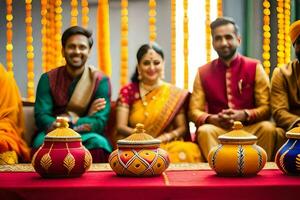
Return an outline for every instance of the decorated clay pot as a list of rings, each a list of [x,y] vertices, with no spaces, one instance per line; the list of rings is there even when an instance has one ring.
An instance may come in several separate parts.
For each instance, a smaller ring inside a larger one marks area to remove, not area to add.
[[[109,163],[111,167],[117,175],[124,176],[152,176],[159,175],[167,169],[170,163],[168,155],[166,151],[160,148],[159,148],[161,141],[157,139],[155,139],[151,136],[145,133],[144,126],[143,124],[137,124],[133,134],[126,138],[121,140],[117,140],[117,149],[110,154],[109,159]]]
[[[241,130],[243,126],[241,122],[234,122],[233,131],[218,137],[220,144],[209,151],[208,160],[210,166],[218,175],[223,176],[248,176],[255,175],[263,168],[265,164],[267,159],[267,155],[264,149],[255,144],[257,140],[257,137],[245,131]]]
[[[44,143],[38,150],[34,155],[32,160],[32,164],[37,173],[44,177],[76,177],[80,176],[89,169],[92,163],[92,157],[90,153],[82,144],[81,135],[69,128],[68,127],[68,123],[65,118],[59,118],[58,121],[57,128],[51,132],[46,135]]]
[[[278,150],[275,157],[275,161],[279,169],[285,173],[285,174],[294,175],[300,175],[300,127],[297,127],[292,129],[286,133],[286,137],[288,138],[287,142]]]

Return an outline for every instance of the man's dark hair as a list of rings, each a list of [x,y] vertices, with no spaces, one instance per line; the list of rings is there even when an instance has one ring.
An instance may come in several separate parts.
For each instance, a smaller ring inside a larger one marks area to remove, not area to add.
[[[239,33],[239,29],[235,22],[232,18],[228,17],[220,17],[218,18],[211,23],[210,26],[212,32],[210,33],[213,33],[214,29],[218,28],[217,27],[229,24],[232,24],[234,27],[234,31],[237,36]]]
[[[62,36],[61,42],[62,44],[62,46],[64,49],[67,41],[71,36],[79,34],[82,35],[86,36],[88,40],[89,46],[91,48],[93,44],[92,33],[92,32],[79,26],[73,26],[65,30]]]

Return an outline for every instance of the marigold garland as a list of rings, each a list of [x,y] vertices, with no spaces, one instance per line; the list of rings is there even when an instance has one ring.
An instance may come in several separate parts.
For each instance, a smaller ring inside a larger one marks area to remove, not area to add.
[[[171,82],[172,84],[176,84],[176,0],[171,0]]]
[[[149,40],[150,42],[154,42],[155,41],[157,36],[156,31],[156,1],[154,0],[149,0]]]
[[[217,16],[219,17],[223,16],[223,5],[222,0],[217,0]]]
[[[211,60],[211,32],[210,25],[211,21],[210,16],[210,1],[205,1],[205,15],[206,17],[205,22],[206,38],[206,58],[207,62],[210,62]]]
[[[284,64],[284,17],[283,12],[284,0],[277,0],[277,12],[278,32],[277,36],[278,38],[277,43],[278,41],[277,48],[277,66],[280,66]]]
[[[263,65],[265,70],[268,75],[270,74],[270,69],[271,65],[270,60],[270,41],[271,35],[270,30],[271,32],[270,23],[270,15],[271,13],[270,8],[270,4],[269,0],[264,0],[263,3],[263,42],[263,55],[262,53],[263,61]]]
[[[78,15],[78,11],[77,7],[78,5],[78,1],[76,0],[71,0],[70,5],[71,3],[71,20],[70,25],[72,26],[76,26],[78,24],[77,19]]]
[[[98,0],[97,21],[97,43],[98,49],[97,47],[98,55],[98,63],[99,67],[106,75],[111,76],[111,63],[110,48],[110,44],[109,13],[109,7],[108,0]]]
[[[89,7],[88,0],[81,0],[82,14],[82,19],[81,24],[82,22],[82,27],[86,28],[88,27],[89,19]]]
[[[45,71],[46,73],[48,64],[47,61],[47,38],[46,34],[47,30],[47,22],[48,24],[47,15],[47,0],[41,0],[41,22],[42,30],[41,28],[42,42],[42,48],[41,46],[42,54],[42,67],[44,73]]]
[[[123,86],[127,83],[128,73],[128,0],[121,0],[121,49],[120,56],[121,54],[120,71],[120,82],[121,86]]]
[[[289,35],[290,19],[291,11],[291,1],[289,0],[285,0],[284,5],[284,21],[285,26],[284,30],[285,38],[285,63],[286,63],[290,62],[291,56],[290,47],[291,49],[291,41]]]
[[[184,22],[183,26],[184,32],[184,40],[183,44],[184,48],[184,88],[187,89],[188,89],[188,77],[189,79],[188,72],[188,53],[189,55],[188,48],[188,43],[189,39],[188,34],[189,36],[188,18],[188,0],[184,0],[183,4],[184,10]]]
[[[6,22],[7,20],[6,27],[7,28],[6,33],[7,40],[6,47],[6,60],[7,70],[12,76],[14,75],[13,68],[14,64],[13,63],[13,46],[12,42],[13,34],[12,26],[13,28],[12,20],[13,22],[12,5],[12,0],[6,0],[6,12],[7,10],[6,17]]]
[[[46,70],[48,71],[55,68],[56,66],[56,53],[55,53],[57,49],[54,48],[56,48],[55,39],[55,1],[49,1],[47,4],[47,19],[46,34],[47,38],[46,45],[47,50],[46,61],[47,65]]]
[[[34,87],[34,48],[32,44],[33,43],[32,30],[32,18],[31,14],[32,10],[32,0],[25,0],[26,18],[25,16],[26,30],[26,45],[27,55],[26,53],[27,59],[27,97],[29,101],[34,101],[35,97],[34,92],[35,88]]]
[[[62,47],[61,46],[61,37],[62,21],[62,14],[63,10],[61,6],[62,4],[62,0],[56,0],[55,3],[55,11],[54,24],[54,28],[55,32],[53,44],[55,51],[53,52],[54,54],[54,63],[55,67],[58,67],[64,64],[65,64],[65,62],[62,56],[61,51]]]

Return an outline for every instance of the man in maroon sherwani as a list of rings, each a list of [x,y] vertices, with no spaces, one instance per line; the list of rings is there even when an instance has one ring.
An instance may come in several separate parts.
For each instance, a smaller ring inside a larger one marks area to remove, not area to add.
[[[230,131],[234,121],[241,121],[244,126],[244,130],[258,136],[258,144],[266,150],[269,160],[271,159],[276,138],[276,129],[274,125],[268,121],[270,117],[270,85],[268,77],[259,61],[241,55],[236,51],[241,41],[237,26],[233,20],[228,17],[219,18],[212,22],[210,26],[212,31],[212,44],[215,50],[218,54],[219,58],[212,61],[200,67],[196,76],[189,107],[189,118],[196,124],[197,130],[197,141],[203,154],[206,159],[210,149],[218,144],[218,136]]]

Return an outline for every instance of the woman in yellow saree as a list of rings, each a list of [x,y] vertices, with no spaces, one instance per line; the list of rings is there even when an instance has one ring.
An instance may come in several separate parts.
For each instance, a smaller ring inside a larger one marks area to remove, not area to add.
[[[0,63],[0,83],[1,87],[0,106],[0,164],[13,164],[18,163],[18,158],[22,161],[29,161],[29,149],[26,143],[22,138],[22,134],[24,133],[24,123],[22,105],[20,94],[14,79],[5,69]]]
[[[185,136],[185,134],[189,133],[185,115],[184,104],[188,96],[188,91],[180,89],[170,84],[165,82],[161,79],[164,66],[164,55],[158,44],[144,44],[139,49],[137,53],[137,66],[136,71],[131,80],[132,82],[121,89],[119,95],[117,106],[116,117],[117,135],[116,139],[121,139],[133,133],[133,129],[138,122],[144,124],[146,132],[156,138],[161,140],[163,144],[161,147],[168,151],[171,162],[198,162],[202,161],[200,152],[197,145],[191,142],[183,142],[182,140]]]

